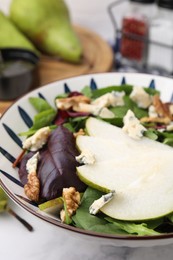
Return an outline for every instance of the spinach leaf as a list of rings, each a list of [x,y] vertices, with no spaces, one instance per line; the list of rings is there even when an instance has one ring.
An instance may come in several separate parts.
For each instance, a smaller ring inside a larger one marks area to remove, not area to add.
[[[57,126],[52,125],[53,121],[54,120],[57,113],[57,111],[52,107],[50,105],[47,101],[41,98],[34,97],[30,97],[29,100],[30,102],[33,106],[38,112],[34,117],[32,126],[29,130],[25,132],[19,133],[20,136],[30,136],[32,135],[39,129],[46,126],[50,126],[54,130]]]
[[[163,143],[172,147],[173,147],[173,138],[165,138],[163,142]]]
[[[73,132],[77,132],[81,129],[84,129],[85,127],[85,123],[88,117],[89,116],[85,116],[81,117],[69,118],[69,122],[72,128],[73,128]]]
[[[162,217],[160,218],[154,219],[146,221],[145,223],[146,223],[148,228],[152,229],[156,229],[157,228],[161,225],[162,225],[164,221],[164,217]]]
[[[103,120],[107,122],[118,127],[123,127],[123,123],[124,125],[123,121],[123,117],[117,117],[113,118],[109,118],[111,119],[107,118]]]
[[[75,130],[71,123],[67,122],[68,123],[64,123],[63,126],[69,130],[70,132],[74,133],[75,131]]]
[[[30,96],[29,101],[38,112],[42,112],[42,111],[51,109],[52,108],[49,103],[45,100],[41,98],[35,97],[31,97]]]
[[[136,103],[127,95],[126,94],[123,98],[126,108],[127,107],[132,110],[135,105],[136,107]]]
[[[115,107],[111,107],[110,110],[111,111],[114,113],[115,118],[123,118],[126,114],[129,109],[129,107],[127,106],[117,106]]]
[[[127,232],[121,230],[115,226],[114,226],[110,223],[107,222],[102,215],[103,214],[98,214],[97,216],[91,215],[89,212],[89,208],[93,201],[101,197],[104,194],[101,192],[96,190],[89,187],[88,187],[84,193],[81,203],[80,207],[77,209],[76,214],[72,217],[73,223],[76,227],[82,228],[87,230],[91,230],[97,232],[107,233],[112,234],[127,234]]]
[[[148,111],[145,109],[140,108],[136,106],[134,106],[134,108],[132,110],[137,118],[140,119],[144,117],[147,117],[148,115]]]
[[[94,99],[99,97],[109,92],[116,91],[120,92],[123,91],[127,94],[125,95],[129,95],[131,93],[133,86],[131,85],[123,85],[119,86],[109,86],[104,88],[93,90],[93,96],[92,96]]]
[[[147,87],[149,88],[144,87],[144,89],[148,94],[152,95],[156,95],[156,94],[160,95],[160,92],[158,90],[151,88]]]
[[[149,129],[146,131],[144,131],[144,136],[150,138],[148,139],[157,140],[158,139],[158,135],[156,130],[154,129]]]
[[[42,111],[34,116],[33,125],[30,130],[36,130],[46,126],[49,126],[53,121],[56,115],[56,111],[52,108],[50,108],[50,109]]]
[[[167,217],[169,220],[170,221],[173,223],[173,212],[168,215],[167,216]]]
[[[34,134],[35,134],[38,129],[29,129],[28,131],[19,133],[19,136],[30,136]],[[51,125],[48,127],[52,130],[56,129],[57,127],[57,125]]]
[[[89,98],[92,98],[93,94],[93,92],[89,86],[85,86],[81,91],[82,94]]]

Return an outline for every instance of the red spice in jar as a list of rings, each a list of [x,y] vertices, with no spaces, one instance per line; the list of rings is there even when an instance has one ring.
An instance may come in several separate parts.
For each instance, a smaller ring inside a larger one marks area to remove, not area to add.
[[[142,60],[145,50],[146,46],[146,42],[144,40],[147,38],[148,34],[148,25],[146,21],[144,20],[140,20],[136,18],[128,17],[127,17],[123,19],[122,30],[122,31],[121,52],[122,56],[127,58],[130,59],[140,61]]]

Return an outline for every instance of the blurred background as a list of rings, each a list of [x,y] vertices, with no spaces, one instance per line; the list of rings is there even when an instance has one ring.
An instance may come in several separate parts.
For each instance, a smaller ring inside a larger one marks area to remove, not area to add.
[[[70,15],[70,26],[72,26],[74,32],[70,32],[69,37],[59,36],[58,30],[53,32],[50,28],[46,31],[51,35],[45,39],[42,38],[42,30],[39,31],[40,24],[34,25],[32,29],[29,27],[33,20],[33,15],[37,16],[38,12],[31,12],[30,17],[26,15],[20,16],[26,10],[24,6],[25,1],[0,0],[0,11],[7,16],[13,24],[24,36],[28,38],[37,50],[40,51],[39,56],[37,79],[33,82],[32,87],[41,86],[53,81],[74,76],[86,74],[112,71],[137,72],[161,75],[169,77],[173,77],[173,0],[101,0],[103,1],[95,0],[91,3],[86,0],[64,0]],[[7,31],[2,31],[3,25],[1,21],[0,34],[0,48],[8,47],[12,44],[17,47],[22,47],[11,40],[11,32],[7,38]],[[0,89],[0,99],[12,99],[4,96]],[[14,2],[11,15],[9,9],[13,2]],[[6,35],[6,44],[3,40],[3,33]],[[61,24],[58,20],[59,14],[57,14],[57,22]],[[1,59],[5,57],[2,52]],[[21,3],[22,7],[17,6]],[[49,19],[47,16],[44,21]],[[38,28],[37,32],[34,28]],[[69,51],[70,47],[73,51]]]
[[[113,34],[114,36],[114,30],[111,23],[107,10],[107,6],[114,1],[110,0],[96,0],[92,1],[92,5],[89,1],[85,0],[66,0],[66,4],[67,3],[70,10],[72,19],[74,23],[83,26],[92,30],[99,34],[105,39],[112,42],[114,41]],[[4,11],[6,13],[8,13],[9,7],[11,0],[0,0],[0,9]]]

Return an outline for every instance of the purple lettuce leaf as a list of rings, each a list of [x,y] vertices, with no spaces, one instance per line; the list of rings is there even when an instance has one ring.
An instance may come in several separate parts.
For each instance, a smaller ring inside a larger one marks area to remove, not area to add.
[[[81,182],[76,173],[76,168],[78,165],[75,158],[79,153],[76,147],[75,140],[74,136],[69,130],[62,126],[60,126],[52,132],[50,136],[47,144],[44,148],[40,150],[40,158],[37,171],[38,177],[40,181],[41,188],[40,193],[40,199],[45,200],[49,200],[58,197],[62,195],[62,189],[69,187],[75,187],[79,192],[83,192],[86,188],[86,185],[82,182]],[[34,154],[30,152],[26,155],[25,155],[20,165],[19,174],[21,180],[23,184],[26,184],[27,180],[26,161]]]

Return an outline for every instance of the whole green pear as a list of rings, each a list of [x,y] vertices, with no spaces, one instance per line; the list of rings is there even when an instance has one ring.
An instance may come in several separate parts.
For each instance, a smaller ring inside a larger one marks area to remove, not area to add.
[[[7,196],[1,187],[0,188],[0,213],[6,210],[7,205],[8,201],[8,197]]]
[[[36,51],[35,47],[34,46],[19,30],[10,20],[7,16],[5,16],[0,10],[0,48],[12,48],[14,47],[28,49],[32,51]]]
[[[10,16],[11,20],[15,23],[22,32],[26,34],[41,51],[47,54],[55,56],[59,56],[65,60],[73,62],[79,62],[81,57],[82,52],[82,48],[79,40],[76,34],[73,29],[70,19],[69,11],[67,6],[63,0],[12,0],[10,8]]]

